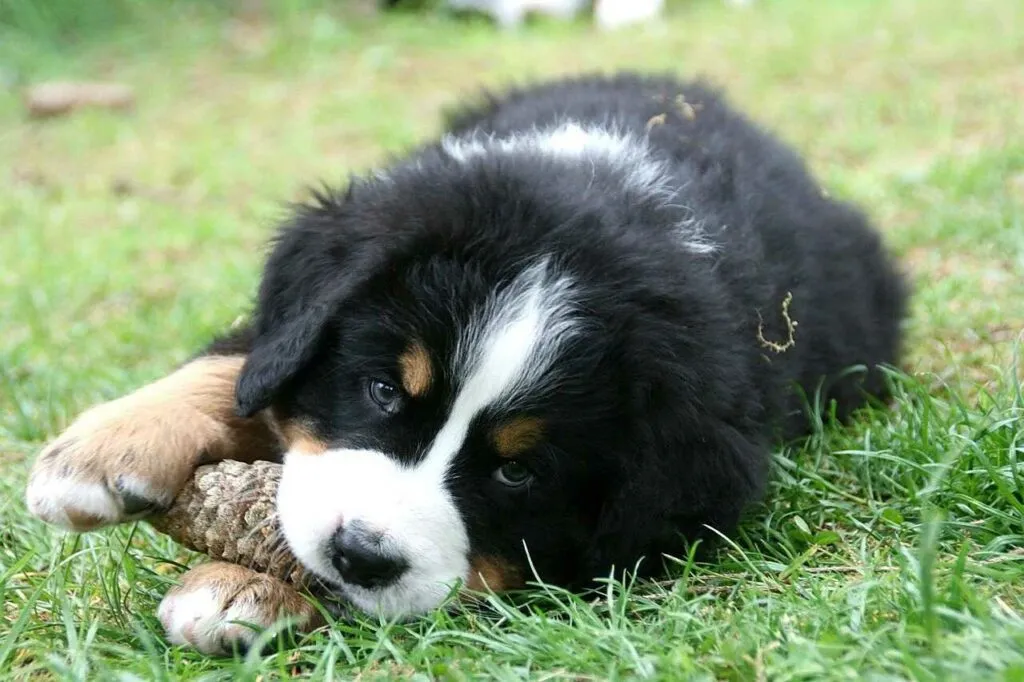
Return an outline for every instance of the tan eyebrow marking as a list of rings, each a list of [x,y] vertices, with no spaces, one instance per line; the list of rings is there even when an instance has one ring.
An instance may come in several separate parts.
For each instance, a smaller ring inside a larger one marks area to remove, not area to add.
[[[508,458],[513,458],[525,452],[538,444],[544,436],[544,421],[536,417],[516,417],[496,428],[492,433],[492,440],[500,456]]]
[[[433,378],[433,371],[429,354],[424,346],[419,341],[414,341],[409,346],[399,357],[399,363],[403,387],[407,394],[414,397],[419,397],[425,394],[430,388]]]

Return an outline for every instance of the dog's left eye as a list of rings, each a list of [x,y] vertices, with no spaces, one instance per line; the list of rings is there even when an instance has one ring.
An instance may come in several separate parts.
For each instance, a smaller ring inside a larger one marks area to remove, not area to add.
[[[368,393],[371,400],[381,409],[389,414],[393,414],[400,409],[402,395],[398,388],[393,385],[383,381],[377,380],[370,380],[368,384]]]
[[[517,461],[510,461],[494,471],[493,476],[494,480],[510,488],[519,488],[529,483],[533,478],[533,473],[524,465]]]

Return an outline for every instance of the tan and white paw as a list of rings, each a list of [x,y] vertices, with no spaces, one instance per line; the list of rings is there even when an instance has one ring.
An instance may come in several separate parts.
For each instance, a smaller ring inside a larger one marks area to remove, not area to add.
[[[43,450],[32,468],[25,496],[30,512],[48,522],[77,532],[140,518],[169,505],[203,458],[220,459],[234,455],[247,429],[233,413],[234,381],[243,360],[232,358],[205,358],[192,362],[174,373],[127,396],[89,409]],[[250,419],[256,429],[262,424]]]
[[[151,512],[169,505],[192,471],[202,453],[194,451],[201,441],[192,435],[215,425],[201,425],[203,419],[182,408],[176,413],[164,411],[133,394],[87,411],[41,452],[31,471],[26,492],[27,506],[33,514],[50,523],[75,531],[85,531],[142,517]]]
[[[251,648],[262,632],[284,618],[291,618],[295,627],[303,631],[319,623],[319,614],[296,590],[273,577],[233,564],[215,562],[201,565],[184,574],[181,583],[166,594],[159,607],[158,616],[172,644],[190,646],[207,655],[228,655],[235,651],[243,652]]]

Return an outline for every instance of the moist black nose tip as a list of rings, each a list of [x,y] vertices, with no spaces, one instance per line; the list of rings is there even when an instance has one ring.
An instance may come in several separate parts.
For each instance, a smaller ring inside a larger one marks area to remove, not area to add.
[[[332,539],[332,562],[345,582],[367,588],[379,588],[395,582],[408,568],[407,562],[401,558],[385,554],[380,545],[379,537],[362,529],[356,525],[346,524],[335,533]]]

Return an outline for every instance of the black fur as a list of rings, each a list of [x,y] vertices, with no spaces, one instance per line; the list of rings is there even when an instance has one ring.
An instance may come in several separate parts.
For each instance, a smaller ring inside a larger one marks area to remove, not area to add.
[[[544,253],[578,281],[589,328],[558,361],[559,392],[537,398],[529,410],[546,421],[545,442],[526,458],[537,478],[527,494],[497,488],[489,476],[499,463],[481,431],[470,435],[450,483],[476,554],[501,557],[527,573],[523,539],[542,578],[574,587],[663,552],[680,553],[684,540],[704,537],[706,524],[729,533],[746,505],[762,495],[773,439],[800,436],[809,427],[801,394],[821,394],[844,419],[870,396],[885,397],[885,382],[877,367],[897,362],[906,291],[877,234],[858,210],[826,196],[796,154],[737,113],[713,89],[668,78],[624,75],[558,81],[488,97],[449,116],[451,132],[509,134],[567,119],[617,127],[648,138],[658,157],[669,160],[678,193],[669,204],[619,190],[617,168],[555,162],[533,155],[460,164],[431,144],[392,164],[386,177],[355,180],[344,193],[322,193],[284,226],[266,267],[253,328],[238,336],[251,351],[238,387],[239,411],[249,415],[272,404],[278,416],[300,417],[331,443],[376,448],[414,462],[443,418],[453,388],[448,384],[397,417],[382,415],[364,398],[366,377],[395,377],[396,359],[411,338],[421,339],[439,361],[451,353],[458,329],[496,288]],[[685,219],[703,224],[718,251],[700,255],[680,246],[676,225]],[[782,315],[787,294],[793,298],[787,312],[798,326],[790,330]],[[765,342],[785,343],[792,333],[792,346],[778,353]]]

